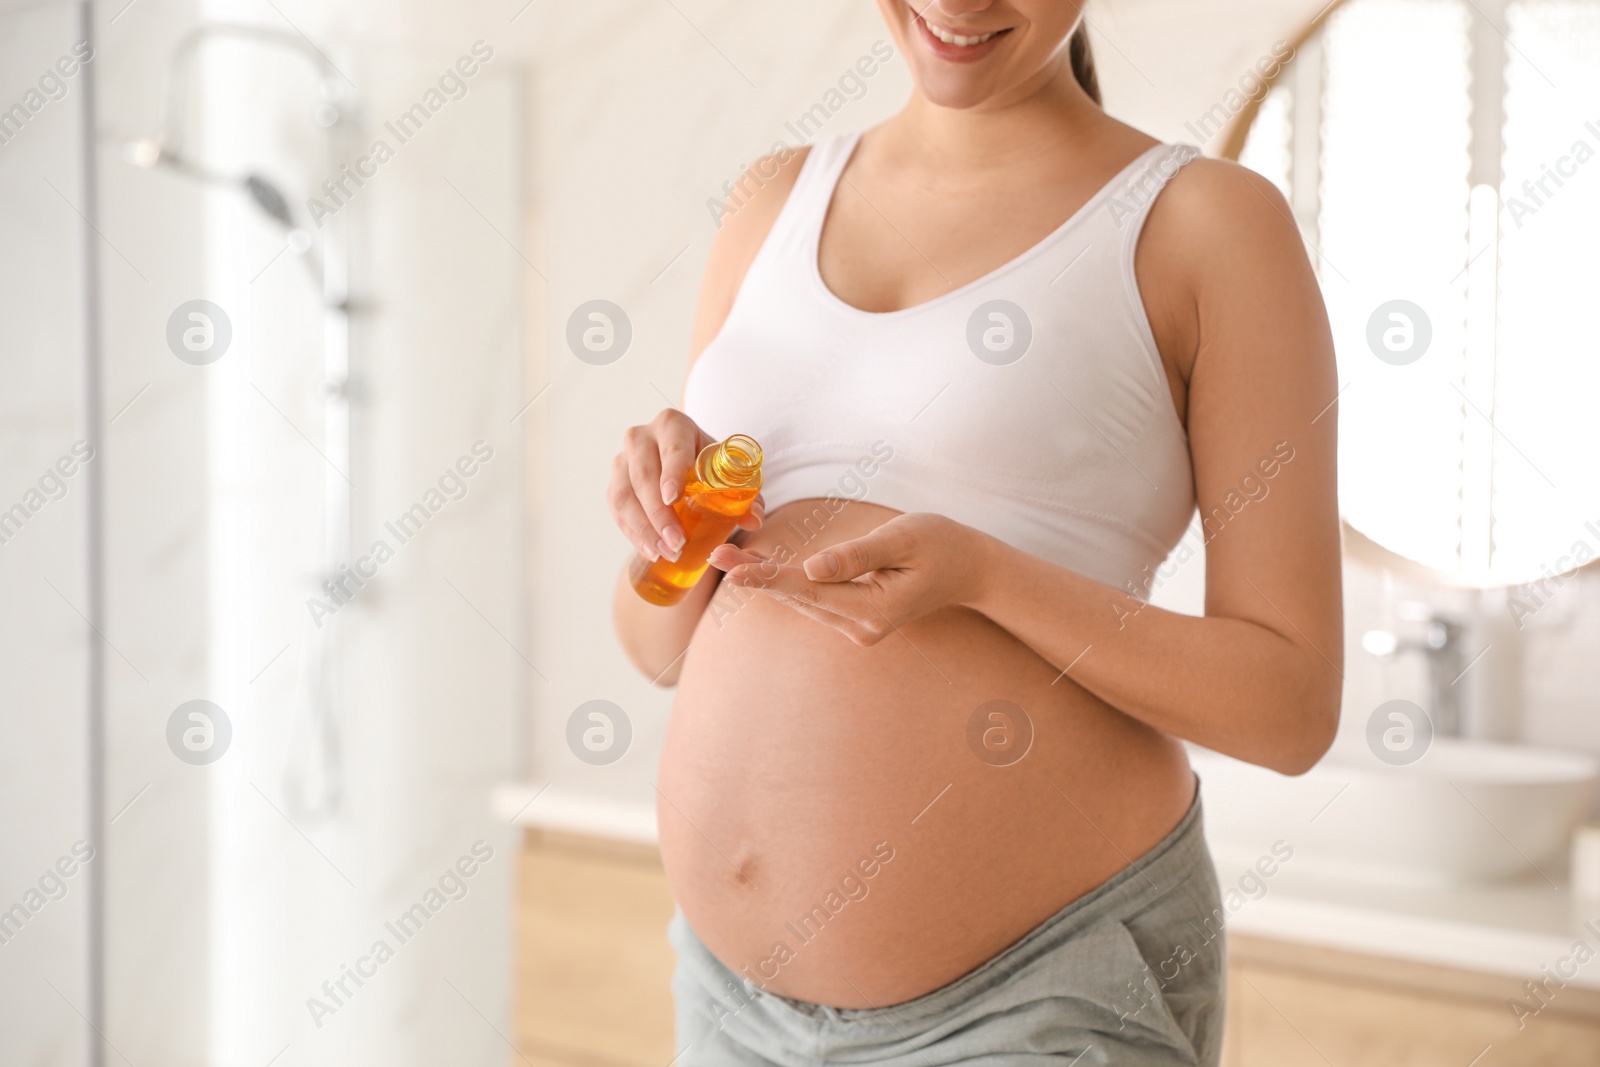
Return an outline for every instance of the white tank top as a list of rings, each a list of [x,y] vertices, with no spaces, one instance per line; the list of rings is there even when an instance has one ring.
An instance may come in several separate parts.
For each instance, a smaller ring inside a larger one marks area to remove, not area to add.
[[[1151,574],[1184,534],[1195,505],[1190,454],[1135,281],[1134,254],[1140,230],[1162,185],[1198,151],[1187,145],[1157,145],[1139,157],[1057,229],[1021,255],[977,280],[920,305],[876,314],[847,305],[827,288],[818,269],[819,236],[834,189],[860,134],[824,140],[813,147],[777,220],[753,261],[720,332],[696,361],[685,386],[684,411],[713,438],[749,433],[764,447],[764,497],[769,514],[790,501],[831,496],[865,500],[903,512],[936,512],[983,531],[1028,553],[1143,597]],[[796,525],[791,546],[800,559],[820,517]]]

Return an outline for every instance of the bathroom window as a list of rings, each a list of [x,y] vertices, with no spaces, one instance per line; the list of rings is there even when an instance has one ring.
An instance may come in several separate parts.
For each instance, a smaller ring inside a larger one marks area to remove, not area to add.
[[[1307,241],[1332,319],[1340,369],[1340,507],[1352,526],[1402,555],[1471,580],[1515,582],[1572,568],[1578,541],[1600,555],[1600,436],[1594,411],[1600,391],[1600,253],[1600,0],[1348,0],[1332,12],[1263,101],[1239,158],[1283,190]]]

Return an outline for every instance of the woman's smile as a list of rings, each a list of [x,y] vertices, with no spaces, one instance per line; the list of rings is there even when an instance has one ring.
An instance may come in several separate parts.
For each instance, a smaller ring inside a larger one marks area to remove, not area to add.
[[[926,49],[937,58],[952,62],[974,62],[988,55],[999,47],[1001,40],[1010,32],[1011,26],[985,29],[947,26],[935,21],[931,22],[915,8],[911,7],[918,38]]]

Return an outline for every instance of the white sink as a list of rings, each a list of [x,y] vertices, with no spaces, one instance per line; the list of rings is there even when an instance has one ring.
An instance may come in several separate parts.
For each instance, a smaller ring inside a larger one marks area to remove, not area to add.
[[[1202,783],[1208,837],[1222,875],[1251,864],[1281,840],[1294,849],[1292,868],[1302,873],[1425,884],[1464,884],[1525,878],[1565,885],[1566,853],[1572,830],[1589,809],[1600,773],[1600,762],[1590,756],[1519,746],[1436,737],[1426,754],[1410,766],[1389,766],[1377,760],[1329,757],[1303,776],[1291,778],[1191,745],[1191,761]]]

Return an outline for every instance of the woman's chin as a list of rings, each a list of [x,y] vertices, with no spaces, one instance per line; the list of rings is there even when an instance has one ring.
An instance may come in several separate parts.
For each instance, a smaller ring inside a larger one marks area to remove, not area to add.
[[[1064,68],[1047,63],[1041,68],[1031,67],[1021,69],[1014,63],[981,62],[972,64],[952,63],[928,54],[914,54],[907,57],[913,81],[920,96],[938,107],[956,110],[970,110],[1010,103],[1052,78],[1071,75],[1063,73]]]
[[[991,101],[995,95],[995,87],[990,84],[990,79],[971,76],[970,72],[954,71],[947,69],[917,70],[915,80],[920,95],[930,103],[938,107],[956,110],[968,110],[979,107]]]

